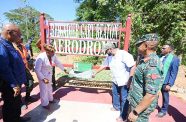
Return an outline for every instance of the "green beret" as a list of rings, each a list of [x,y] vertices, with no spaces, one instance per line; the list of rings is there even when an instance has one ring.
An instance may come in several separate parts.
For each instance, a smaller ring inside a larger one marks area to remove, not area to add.
[[[136,45],[142,43],[142,42],[151,41],[158,41],[158,35],[155,33],[149,33],[151,34],[146,34],[141,37],[141,38],[137,40]]]

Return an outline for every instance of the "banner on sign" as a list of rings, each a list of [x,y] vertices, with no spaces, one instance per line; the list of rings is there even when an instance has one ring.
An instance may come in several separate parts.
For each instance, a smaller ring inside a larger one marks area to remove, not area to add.
[[[116,44],[118,46],[120,43],[120,29],[123,25],[120,23],[107,23],[87,22],[58,22],[52,21],[48,23],[49,25],[49,30],[47,36],[47,40],[54,45],[55,49],[56,49],[56,53],[70,54],[87,55],[95,55],[100,56],[98,55],[103,55],[101,50],[103,45],[108,42],[112,42]]]

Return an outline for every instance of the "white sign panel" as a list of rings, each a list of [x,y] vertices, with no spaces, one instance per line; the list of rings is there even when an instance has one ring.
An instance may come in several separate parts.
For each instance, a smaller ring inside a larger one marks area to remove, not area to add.
[[[101,50],[103,45],[108,42],[112,42],[116,44],[116,46],[119,42],[120,38],[120,33],[121,23],[99,23],[93,22],[95,23],[81,22],[49,22],[49,33],[46,38],[52,42],[56,49],[56,53],[72,54],[87,55],[95,55],[97,56],[102,55]]]

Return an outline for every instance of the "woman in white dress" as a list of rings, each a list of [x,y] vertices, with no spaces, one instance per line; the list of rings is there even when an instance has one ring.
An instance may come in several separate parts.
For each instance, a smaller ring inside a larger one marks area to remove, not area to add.
[[[37,77],[39,81],[40,95],[41,100],[41,104],[44,108],[48,109],[50,108],[49,103],[54,101],[52,100],[54,100],[52,92],[52,67],[55,66],[59,67],[59,68],[65,72],[66,72],[63,65],[60,62],[55,55],[55,50],[53,46],[46,44],[44,46],[45,52],[43,52],[37,56],[35,64],[35,70]]]

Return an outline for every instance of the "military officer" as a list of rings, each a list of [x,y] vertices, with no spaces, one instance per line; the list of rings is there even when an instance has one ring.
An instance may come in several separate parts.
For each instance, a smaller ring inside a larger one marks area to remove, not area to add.
[[[158,38],[157,34],[151,33],[152,34],[147,34],[143,36],[137,41],[136,45],[138,49],[138,54],[142,57],[139,61],[136,67],[136,68],[130,88],[128,98],[130,105],[129,109],[130,109],[128,117],[128,120],[134,122],[134,121],[139,122],[148,122],[149,116],[151,112],[153,112],[156,107],[158,98],[158,93],[162,85],[163,81],[163,67],[161,62],[159,58],[156,54],[156,50],[158,43]]]

